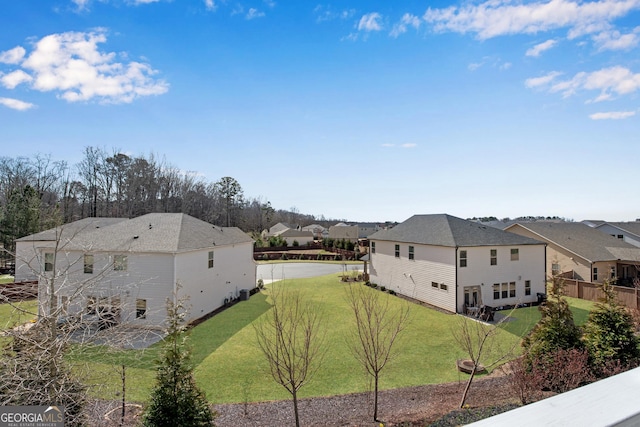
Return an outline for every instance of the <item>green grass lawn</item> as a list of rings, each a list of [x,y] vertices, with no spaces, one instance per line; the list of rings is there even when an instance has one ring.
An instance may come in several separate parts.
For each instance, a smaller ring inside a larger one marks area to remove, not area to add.
[[[0,275],[0,284],[8,283],[12,283],[14,281],[14,277],[10,275]]]
[[[265,290],[237,304],[195,327],[189,332],[196,382],[206,393],[209,400],[216,403],[275,400],[290,398],[285,390],[273,381],[268,371],[268,366],[256,343],[254,330],[252,324],[270,309],[269,284]],[[411,304],[411,320],[403,336],[397,343],[397,357],[381,374],[381,389],[465,380],[467,376],[457,371],[455,361],[466,356],[452,337],[452,331],[462,317],[431,309],[387,294],[380,294],[395,304]],[[360,284],[348,284],[339,280],[340,273],[316,278],[287,280],[283,286],[300,289],[323,312],[326,331],[326,354],[323,365],[313,380],[301,390],[301,397],[322,396],[367,391],[371,386],[369,379],[353,357],[347,339],[348,333],[354,326],[351,312],[346,299],[346,286],[364,286]],[[93,387],[95,395],[108,399],[117,399],[122,388],[121,372],[122,364],[126,366],[127,401],[146,401],[155,380],[155,362],[162,346],[158,343],[143,351],[118,351],[99,346],[74,346],[70,355],[78,370]],[[503,329],[498,335],[496,353],[511,348],[520,353],[519,341],[541,317],[535,306],[510,312],[511,320],[503,324]],[[583,300],[569,299],[578,325],[584,322],[592,303]],[[0,320],[8,314],[0,312]],[[369,292],[380,292],[367,287]]]
[[[239,303],[194,328],[189,335],[197,383],[206,391],[208,399],[216,403],[271,400],[288,398],[286,391],[271,379],[266,362],[255,342],[255,333],[251,324],[269,309],[268,286],[266,290],[251,297],[249,301]],[[452,329],[460,317],[444,313],[415,304],[411,304],[411,321],[402,338],[397,343],[398,357],[382,372],[381,385],[382,389],[455,381],[465,378],[456,370],[455,360],[465,356],[452,337]],[[365,391],[370,389],[369,379],[353,357],[347,337],[353,323],[347,302],[345,286],[363,286],[341,282],[338,274],[316,278],[287,280],[285,286],[301,289],[325,315],[327,353],[323,364],[313,381],[301,389],[302,397],[331,395]],[[159,344],[144,351],[109,352],[99,347],[83,348],[83,355],[76,355],[74,360],[88,362],[93,383],[102,385],[100,393],[103,397],[114,397],[121,387],[118,367],[123,363],[127,366],[128,398],[132,400],[146,400],[155,376],[153,360],[158,354]],[[506,331],[498,335],[502,348],[516,346],[520,338]],[[394,304],[410,304],[403,299],[381,293]]]
[[[12,328],[16,325],[31,321],[37,317],[38,306],[37,299],[32,300],[17,302],[10,304],[8,303],[0,304],[0,330],[4,330]]]

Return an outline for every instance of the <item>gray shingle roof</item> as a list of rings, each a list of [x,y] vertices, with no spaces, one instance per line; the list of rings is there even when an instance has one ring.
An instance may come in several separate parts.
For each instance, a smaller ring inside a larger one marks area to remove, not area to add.
[[[62,226],[40,232],[17,239],[16,241],[54,241],[59,238],[62,240],[68,240],[78,234],[109,226],[123,221],[127,221],[127,218],[111,218],[93,217],[91,218],[86,218],[69,223]]]
[[[466,220],[445,214],[432,214],[428,215],[415,215],[391,229],[379,231],[369,236],[369,240],[382,240],[452,247],[524,245],[543,244],[542,242],[475,222]]]
[[[634,222],[607,222],[606,224],[616,227],[620,229],[628,232],[637,236],[640,236],[640,224],[639,220]]]
[[[562,247],[591,262],[623,259],[631,261],[640,259],[640,249],[589,226],[583,223],[573,222],[554,223],[540,222],[522,223],[514,226],[523,227],[539,235],[543,239]]]
[[[252,238],[236,227],[218,227],[185,214],[177,213],[154,213],[127,220],[122,220],[113,224],[98,228],[87,228],[62,243],[65,249],[71,250],[153,252],[164,252],[173,253],[234,244],[251,242]]]

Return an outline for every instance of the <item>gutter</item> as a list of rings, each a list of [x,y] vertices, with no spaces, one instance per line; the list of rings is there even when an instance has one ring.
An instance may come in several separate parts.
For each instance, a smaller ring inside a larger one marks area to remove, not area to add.
[[[456,244],[455,249],[454,256],[455,278],[455,313],[457,313],[458,301],[458,267],[459,269],[458,262],[458,252],[459,248]]]

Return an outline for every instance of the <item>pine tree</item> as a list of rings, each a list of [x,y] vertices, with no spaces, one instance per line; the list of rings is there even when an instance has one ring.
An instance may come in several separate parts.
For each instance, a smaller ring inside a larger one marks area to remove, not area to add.
[[[205,395],[197,386],[193,377],[193,368],[190,362],[190,352],[186,343],[187,337],[184,324],[185,312],[183,303],[180,299],[175,303],[168,299],[167,304],[168,322],[167,335],[165,339],[164,350],[157,371],[157,382],[152,392],[151,401],[145,413],[143,425],[147,427],[196,427],[213,426],[215,413],[211,411]]]
[[[633,319],[630,313],[616,301],[616,295],[610,282],[606,280],[600,287],[604,297],[598,302],[590,313],[585,328],[584,341],[592,362],[596,369],[600,369],[609,364],[618,364],[624,368],[636,363],[640,355],[638,347],[638,339],[635,335]]]

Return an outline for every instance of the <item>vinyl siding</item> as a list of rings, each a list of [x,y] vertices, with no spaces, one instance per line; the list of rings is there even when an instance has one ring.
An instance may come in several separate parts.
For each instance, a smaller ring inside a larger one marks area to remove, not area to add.
[[[498,246],[460,247],[458,253],[463,250],[467,250],[467,267],[458,267],[458,311],[462,312],[464,301],[464,287],[479,286],[481,295],[481,304],[488,305],[493,307],[520,304],[527,304],[537,301],[537,292],[545,293],[545,245]],[[493,284],[511,283],[516,282],[516,297],[493,299]],[[492,266],[490,262],[492,249],[497,251],[497,264]],[[511,261],[511,249],[518,249],[518,261]],[[531,284],[531,295],[525,295],[525,283],[528,279]]]
[[[371,255],[370,280],[380,286],[384,286],[395,291],[400,294],[425,302],[449,311],[455,312],[455,248],[414,244],[414,260],[408,260],[408,243],[400,243],[400,258],[395,258],[395,242],[381,241],[376,241],[376,253]],[[444,283],[448,289],[444,290],[432,287],[432,282],[440,284]]]
[[[225,246],[179,254],[176,258],[176,279],[182,286],[181,294],[190,296],[189,304],[191,308],[189,319],[195,319],[207,314],[223,305],[225,298],[238,298],[241,289],[252,289],[256,284],[256,266],[253,260],[253,247],[251,242],[247,243]],[[208,268],[208,254],[211,249],[214,253],[214,268]]]

